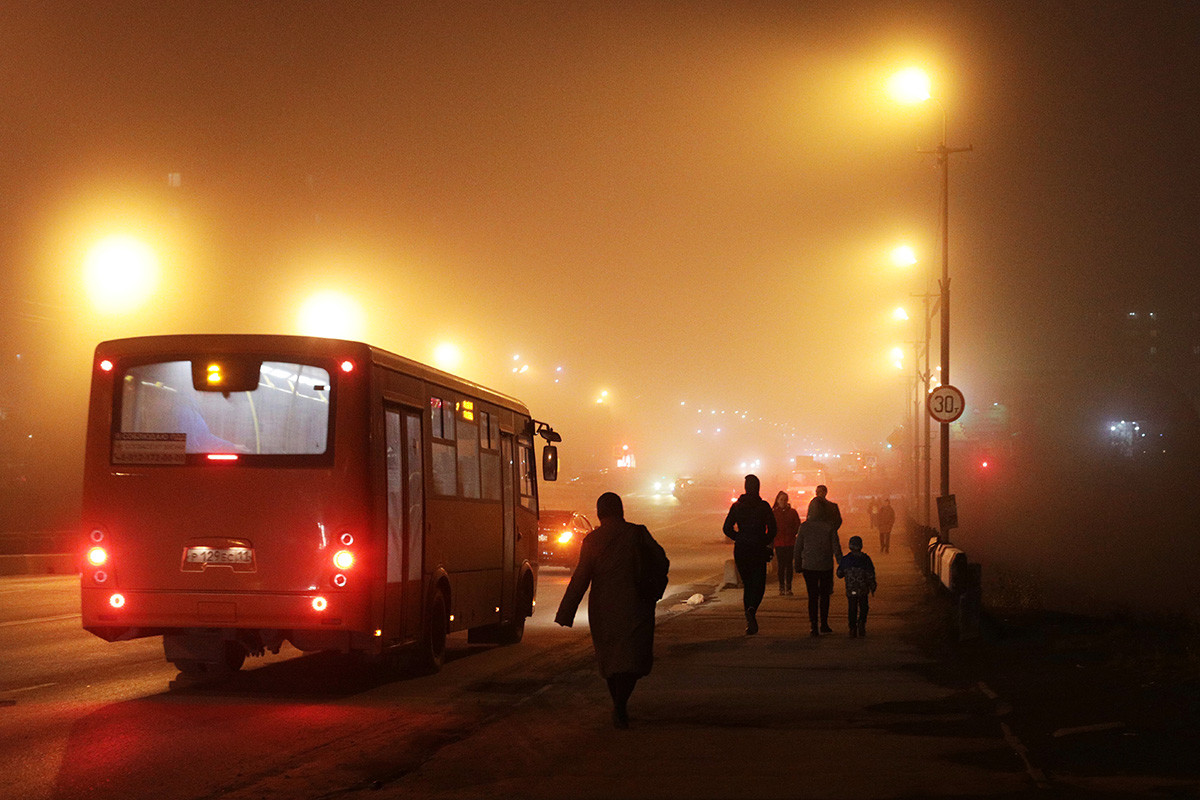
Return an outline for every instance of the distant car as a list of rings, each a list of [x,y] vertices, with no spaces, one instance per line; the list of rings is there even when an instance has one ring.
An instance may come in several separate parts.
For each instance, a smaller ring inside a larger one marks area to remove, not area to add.
[[[567,510],[542,510],[539,516],[539,564],[543,566],[564,566],[573,568],[578,563],[579,549],[583,538],[594,529],[592,523],[582,514]]]

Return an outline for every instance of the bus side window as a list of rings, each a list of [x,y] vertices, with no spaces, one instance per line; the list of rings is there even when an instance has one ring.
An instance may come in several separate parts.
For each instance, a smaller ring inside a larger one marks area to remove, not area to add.
[[[522,441],[518,447],[519,458],[518,473],[521,501],[521,505],[525,508],[537,512],[537,504],[535,492],[534,463],[534,452],[531,444]]]
[[[432,491],[439,496],[454,496],[458,493],[457,476],[457,446],[454,440],[454,404],[432,396],[430,402],[432,442],[431,446],[432,460],[431,466],[432,478]]]
[[[493,500],[497,501],[501,499],[500,444],[498,428],[495,415],[485,411],[480,413],[480,442],[482,451],[480,465],[482,498],[486,500]]]

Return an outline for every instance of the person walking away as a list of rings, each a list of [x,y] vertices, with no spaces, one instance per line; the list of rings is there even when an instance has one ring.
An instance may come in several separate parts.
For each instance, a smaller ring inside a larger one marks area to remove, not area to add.
[[[606,680],[613,704],[612,718],[614,726],[621,729],[629,728],[628,702],[638,679],[649,674],[652,668],[656,602],[666,584],[669,561],[664,550],[654,539],[646,527],[625,521],[622,500],[616,493],[606,492],[597,499],[597,515],[600,524],[584,538],[580,548],[579,560],[556,614],[555,623],[571,628],[578,607],[590,585],[588,612],[590,630],[600,674]],[[650,583],[658,582],[656,588],[648,592],[641,584],[648,579]]]
[[[809,503],[805,519],[814,519],[825,522],[831,526],[833,533],[837,533],[843,522],[838,505],[827,498],[828,488],[824,485],[818,485],[815,489],[814,496]]]
[[[770,558],[772,543],[777,533],[775,517],[771,505],[760,497],[760,480],[752,473],[744,478],[745,492],[732,505],[723,524],[724,535],[734,541],[734,559],[743,584],[743,604],[747,623],[746,634],[751,635],[758,633],[756,613],[765,593],[766,577],[766,566]]]
[[[788,493],[781,491],[776,496],[772,509],[776,521],[777,533],[774,544],[780,595],[791,596],[794,571],[793,564],[793,555],[796,536],[800,526],[800,518],[795,508],[790,505]]]
[[[872,560],[863,550],[863,543],[860,536],[854,535],[847,541],[850,552],[844,555],[837,569],[837,578],[844,578],[848,604],[849,631],[851,637],[866,637],[866,621],[869,608],[869,596],[875,593],[877,586],[875,569]]]
[[[794,568],[800,571],[805,581],[811,630],[810,636],[817,637],[824,633],[833,633],[828,624],[829,603],[832,592],[835,561],[839,563],[842,559],[842,550],[836,526],[818,514],[819,507],[813,507],[818,498],[814,498],[809,507],[809,513],[799,530],[794,550]],[[830,504],[836,514],[836,504]],[[836,519],[840,525],[840,513]],[[818,492],[826,487],[818,487]]]
[[[880,553],[885,554],[890,553],[890,538],[893,527],[895,523],[895,512],[891,504],[890,498],[886,498],[878,513],[877,525],[880,539]]]

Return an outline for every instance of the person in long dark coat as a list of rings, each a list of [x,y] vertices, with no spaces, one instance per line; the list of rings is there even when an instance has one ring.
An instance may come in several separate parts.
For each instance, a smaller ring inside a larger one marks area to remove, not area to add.
[[[644,526],[625,521],[621,497],[611,492],[599,496],[596,513],[600,523],[582,542],[578,563],[554,619],[559,625],[571,627],[578,607],[591,584],[587,615],[600,674],[606,679],[613,704],[613,723],[618,728],[627,728],[629,724],[627,704],[638,679],[649,674],[652,666],[656,599],[639,595],[636,579],[639,557],[645,570],[665,576],[670,563],[663,549]]]
[[[723,526],[724,535],[734,541],[734,559],[743,584],[743,599],[744,611],[747,622],[746,634],[751,635],[758,633],[756,611],[764,596],[766,581],[766,566],[772,553],[772,545],[777,533],[777,525],[771,504],[760,497],[760,480],[752,473],[744,478],[745,492],[731,506]]]

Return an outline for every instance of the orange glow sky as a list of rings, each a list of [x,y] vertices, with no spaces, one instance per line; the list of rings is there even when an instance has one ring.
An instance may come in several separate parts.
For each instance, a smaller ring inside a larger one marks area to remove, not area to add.
[[[949,144],[976,148],[951,161],[954,382],[979,403],[985,375],[997,370],[1083,358],[1095,312],[1195,293],[1198,60],[1200,18],[1193,4],[794,2],[428,3],[12,3],[0,10],[0,110],[6,148],[0,163],[6,349],[39,353],[62,375],[61,413],[81,415],[90,347],[113,336],[182,331],[296,332],[298,313],[312,292],[337,291],[359,304],[369,342],[429,363],[442,343],[457,345],[463,374],[525,400],[593,452],[622,437],[668,436],[645,449],[684,460],[707,447],[702,439],[683,440],[681,408],[747,412],[760,423],[726,456],[786,450],[876,448],[904,417],[906,384],[890,353],[919,335],[891,315],[929,285],[921,276],[939,268],[938,173],[931,155],[942,125],[936,107],[897,107],[884,92],[891,72],[914,63],[926,67],[949,114]],[[141,236],[157,251],[160,286],[151,307],[118,318],[91,310],[80,274],[87,246],[114,232]],[[909,272],[892,266],[890,251],[906,241],[921,261]],[[604,389],[612,393],[609,409],[594,408]],[[531,369],[513,374],[514,353]]]

